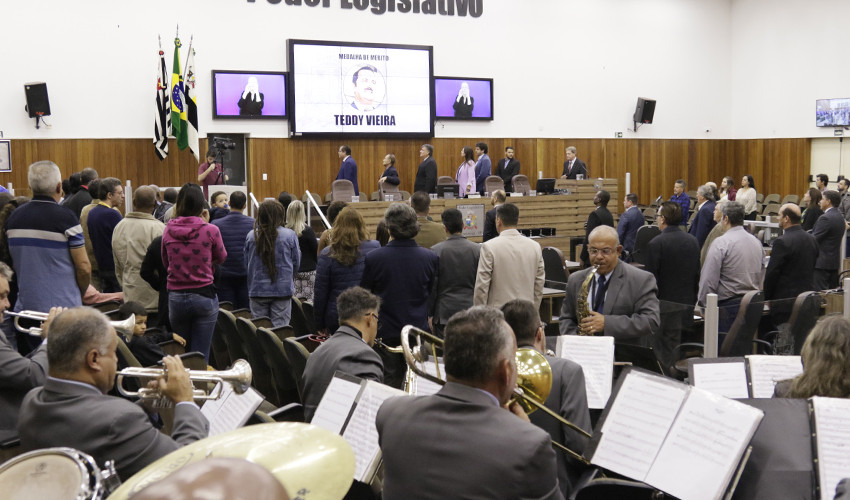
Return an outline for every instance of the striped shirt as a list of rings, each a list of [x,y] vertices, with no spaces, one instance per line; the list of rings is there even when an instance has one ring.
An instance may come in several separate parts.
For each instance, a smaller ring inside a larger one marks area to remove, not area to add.
[[[71,210],[56,203],[51,197],[35,196],[33,200],[14,210],[6,222],[7,238],[19,289],[15,310],[30,310],[46,312],[53,306],[74,307],[82,304],[73,261],[69,249],[85,246],[81,225]]]

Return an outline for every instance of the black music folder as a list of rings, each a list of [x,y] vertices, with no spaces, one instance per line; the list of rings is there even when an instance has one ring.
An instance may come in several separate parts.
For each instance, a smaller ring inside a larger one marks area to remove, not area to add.
[[[674,496],[691,500],[708,500],[726,498],[734,488],[743,465],[750,451],[749,444],[763,417],[762,411],[747,405],[683,383],[639,369],[627,367],[619,379],[585,452],[592,464],[652,486]]]

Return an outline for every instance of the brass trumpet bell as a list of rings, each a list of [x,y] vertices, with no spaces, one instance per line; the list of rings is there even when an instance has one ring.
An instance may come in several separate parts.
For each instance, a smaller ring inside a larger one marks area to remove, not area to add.
[[[528,402],[529,397],[540,402],[545,402],[550,394],[552,386],[552,370],[550,365],[543,355],[531,348],[518,348],[516,354],[517,378],[517,387],[522,390],[524,397],[516,396],[512,399],[519,403],[527,414],[533,413],[538,407]]]

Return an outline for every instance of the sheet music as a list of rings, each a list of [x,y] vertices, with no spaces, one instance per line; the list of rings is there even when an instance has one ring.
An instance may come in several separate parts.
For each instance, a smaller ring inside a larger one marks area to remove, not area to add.
[[[324,394],[315,412],[311,423],[331,431],[337,434],[341,434],[343,427],[360,391],[361,385],[357,383],[338,377],[333,377]]]
[[[665,441],[654,462],[645,482],[677,497],[696,500],[721,499],[744,451],[764,414],[761,410],[696,387],[691,389]]]
[[[589,408],[604,408],[610,397],[612,388],[614,353],[614,338],[606,336],[597,337],[593,336],[566,335],[557,337],[556,356],[574,361],[581,366],[585,377],[586,391]]]
[[[694,377],[693,386],[729,398],[748,398],[749,394],[745,362],[742,360],[738,362],[706,363],[694,363],[693,368]]]
[[[384,400],[396,396],[406,396],[404,392],[379,383],[369,381],[362,392],[355,408],[342,436],[351,446],[355,455],[355,479],[366,482],[372,466],[380,451],[375,423],[377,412]]]
[[[834,398],[811,397],[814,411],[817,457],[817,468],[821,499],[830,500],[834,497],[837,484],[842,478],[850,477],[850,417],[850,400]]]
[[[802,373],[803,369],[800,356],[747,355],[747,359],[752,383],[752,396],[755,398],[772,398],[775,385],[777,381],[793,378]]]
[[[602,436],[591,461],[594,465],[598,465],[640,481],[644,480],[687,394],[689,388],[683,384],[660,377],[632,371],[626,377],[611,406],[601,429]]]
[[[419,376],[415,376],[412,394],[419,396],[430,395],[439,391],[443,386]],[[438,376],[437,365],[432,361],[422,363],[418,362],[417,366],[427,373],[436,377]],[[442,381],[446,379],[446,375],[444,363],[440,360],[438,360],[439,368],[439,377]]]
[[[212,436],[237,429],[243,426],[262,403],[263,397],[251,387],[243,394],[236,394],[229,383],[223,385],[220,399],[206,401],[200,410],[209,422],[209,432],[208,436]],[[218,382],[215,390],[222,386],[222,382]]]

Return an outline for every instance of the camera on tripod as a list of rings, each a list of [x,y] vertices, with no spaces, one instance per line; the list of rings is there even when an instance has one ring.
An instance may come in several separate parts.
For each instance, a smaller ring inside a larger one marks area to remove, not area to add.
[[[213,137],[212,140],[213,144],[212,145],[213,148],[219,150],[230,150],[235,149],[236,145],[235,141],[228,138],[217,137]]]

